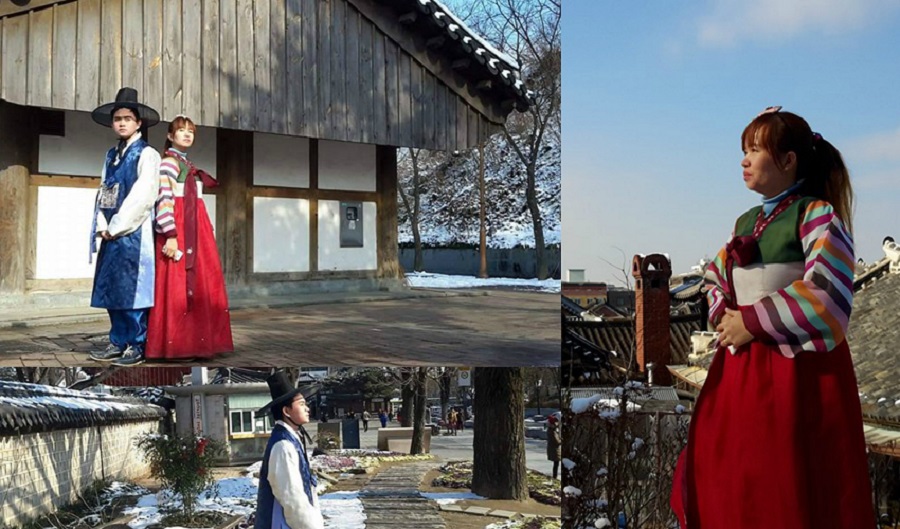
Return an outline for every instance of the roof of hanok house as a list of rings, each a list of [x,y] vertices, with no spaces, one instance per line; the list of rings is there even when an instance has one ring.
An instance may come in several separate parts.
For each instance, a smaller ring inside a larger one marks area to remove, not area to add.
[[[567,323],[571,329],[582,337],[595,344],[602,349],[623,353],[633,350],[635,342],[633,318],[595,322],[582,322],[576,321]],[[691,332],[702,330],[703,325],[701,314],[670,316],[670,351],[672,364],[685,362],[692,349],[691,338]]]
[[[127,3],[68,0],[29,0],[0,3],[0,18],[3,22],[3,52],[0,56],[0,94],[10,103],[51,109],[89,111],[113,98],[120,85],[135,86],[143,102],[158,110],[164,122],[180,114],[190,115],[197,125],[343,141],[442,149],[460,149],[477,146],[492,125],[502,124],[513,109],[526,110],[534,100],[520,77],[517,62],[494,48],[435,0],[381,0],[216,2],[219,8],[210,10],[206,4],[145,0]]]
[[[438,0],[410,0],[406,3],[413,5],[425,14],[430,16],[429,21],[452,41],[458,43],[459,49],[486,69],[500,82],[510,87],[521,97],[526,108],[532,97],[532,92],[526,88],[520,76],[520,66],[517,61],[508,55],[498,50],[485,39],[471,29]],[[403,2],[393,2],[396,5]]]
[[[610,357],[616,355],[610,351],[602,348],[579,334],[569,327],[570,321],[562,320],[561,369],[563,384],[567,386],[604,383],[609,380],[608,374],[613,369]]]
[[[574,319],[582,319],[582,313],[586,310],[571,299],[564,295],[561,295],[561,309],[564,316]]]
[[[900,424],[900,353],[900,274],[888,274],[876,280],[855,294],[852,313],[847,338],[855,366],[864,415]]]
[[[124,422],[160,419],[165,416],[165,411],[160,407],[151,405],[136,399],[128,399],[57,387],[6,381],[0,381],[0,436],[20,435],[26,433],[85,427]]]

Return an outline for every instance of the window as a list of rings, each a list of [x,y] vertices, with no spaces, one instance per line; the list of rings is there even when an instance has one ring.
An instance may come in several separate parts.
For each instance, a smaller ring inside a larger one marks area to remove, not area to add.
[[[252,412],[248,410],[244,410],[242,411],[231,411],[231,433],[254,433]]]
[[[260,418],[254,419],[254,411],[248,410],[233,410],[230,412],[231,434],[242,433],[263,433],[270,432],[274,425],[271,416],[268,415],[264,418]]]

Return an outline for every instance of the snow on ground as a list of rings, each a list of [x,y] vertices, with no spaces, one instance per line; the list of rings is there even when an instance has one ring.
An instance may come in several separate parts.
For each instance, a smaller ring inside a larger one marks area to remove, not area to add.
[[[251,477],[240,477],[218,480],[218,495],[211,490],[204,491],[198,498],[197,511],[215,511],[245,516],[255,513],[259,479]],[[365,529],[365,517],[362,504],[358,497],[358,492],[338,492],[321,495],[319,499],[326,528],[343,529]],[[171,509],[180,507],[180,501],[173,500],[169,495],[163,492],[155,494],[143,490],[144,494],[138,498],[137,504],[125,510],[123,514],[135,516],[128,524],[133,529],[145,529],[151,525],[159,523],[164,515],[160,509],[161,504]],[[134,494],[133,490],[115,482],[107,494],[111,497],[119,495]],[[325,485],[320,483],[320,493]]]
[[[432,288],[442,288],[447,289],[462,288],[506,287],[533,290],[538,290],[544,292],[560,292],[560,280],[554,279],[541,280],[533,279],[503,278],[489,278],[483,279],[472,276],[448,275],[424,272],[407,273],[406,277],[411,287]]]
[[[448,492],[432,493],[420,492],[420,496],[436,502],[440,505],[444,505],[453,504],[459,501],[468,500],[482,500],[486,498],[470,492]]]
[[[325,520],[325,527],[330,527],[344,529],[365,529],[366,516],[363,511],[363,506],[358,495],[358,491],[350,491],[348,492],[336,492],[327,494],[320,496],[320,507]]]

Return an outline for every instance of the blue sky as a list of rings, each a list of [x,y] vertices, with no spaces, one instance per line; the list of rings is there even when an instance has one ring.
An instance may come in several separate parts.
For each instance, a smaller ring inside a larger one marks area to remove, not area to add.
[[[745,188],[741,175],[740,133],[749,121],[766,106],[779,105],[800,115],[844,154],[856,193],[855,237],[858,256],[870,262],[882,257],[881,240],[888,234],[900,240],[900,3],[889,0],[835,0],[759,1],[712,0],[693,2],[579,0],[565,3],[563,11],[563,170],[562,221],[563,270],[583,267],[589,280],[623,284],[622,263],[635,254],[669,253],[675,273],[688,271],[701,257],[714,255],[727,239],[737,216],[759,202],[759,196]]]

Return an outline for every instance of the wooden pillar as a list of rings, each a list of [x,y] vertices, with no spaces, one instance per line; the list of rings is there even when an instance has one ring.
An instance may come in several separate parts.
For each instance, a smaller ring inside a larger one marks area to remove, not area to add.
[[[398,245],[398,208],[397,195],[398,191],[397,166],[397,151],[395,147],[387,146],[376,146],[376,155],[377,229],[377,276],[381,278],[400,278],[400,271]]]
[[[253,179],[253,133],[220,128],[217,132],[217,174],[222,190],[220,196],[224,210],[224,224],[220,229],[219,243],[223,248],[223,272],[227,285],[246,285],[252,272],[252,245],[253,223],[251,187]]]
[[[319,167],[319,141],[316,139],[309,139],[309,188],[311,192],[309,200],[309,272],[318,272],[319,239],[318,192],[319,187],[318,183]]]
[[[24,294],[26,279],[26,256],[31,243],[26,236],[27,230],[29,199],[29,182],[34,163],[37,146],[37,137],[32,118],[32,109],[0,100],[0,294]]]

